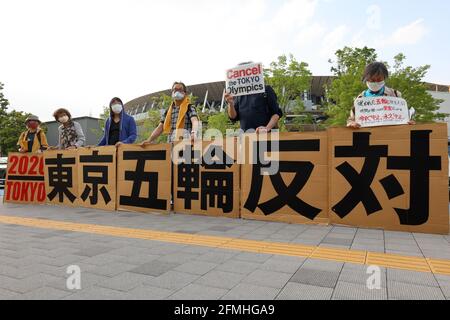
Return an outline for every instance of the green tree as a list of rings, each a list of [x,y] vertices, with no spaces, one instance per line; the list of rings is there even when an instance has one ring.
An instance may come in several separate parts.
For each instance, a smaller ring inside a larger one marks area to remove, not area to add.
[[[264,70],[265,78],[266,83],[272,87],[277,95],[279,103],[283,113],[286,113],[288,105],[294,109],[299,106],[303,106],[302,98],[300,98],[303,93],[310,90],[312,78],[312,72],[308,69],[309,65],[304,62],[298,62],[292,54],[289,54],[289,57],[282,55],[278,57],[276,61],[271,62],[270,67]]]
[[[136,142],[140,143],[149,138],[154,129],[158,127],[160,123],[161,119],[161,112],[158,110],[153,109],[148,111],[148,117],[144,120],[142,121],[139,129],[138,138]],[[155,142],[158,143],[163,143],[167,142],[167,135],[163,133]]]
[[[207,129],[215,129],[221,131],[224,137],[225,136],[228,129],[236,130],[240,128],[239,123],[233,123],[225,112],[220,112],[209,116],[207,122]]]
[[[0,117],[2,117],[6,115],[7,109],[9,105],[9,102],[5,97],[3,93],[3,89],[4,87],[3,83],[0,82]]]
[[[30,114],[13,110],[9,112],[8,111],[9,102],[4,95],[2,91],[3,91],[4,85],[0,82],[0,154],[5,157],[9,152],[13,152],[18,150],[17,146],[17,142],[21,132],[25,130],[25,120]]]
[[[362,48],[354,48],[346,47],[336,52],[336,61],[328,61],[333,64],[331,70],[335,77],[330,87],[327,88],[327,113],[330,117],[327,123],[328,125],[339,126],[346,125],[347,119],[356,97],[367,88],[362,79],[365,67],[370,63],[377,61],[378,57],[377,53],[375,49],[366,47]],[[386,64],[390,72],[390,76],[385,83],[390,87],[400,91],[410,107],[414,107],[416,111],[416,120],[418,123],[444,119],[447,115],[437,112],[442,101],[433,98],[428,92],[423,80],[427,73],[430,67],[429,65],[421,66],[416,68],[404,65],[406,58],[403,54],[398,54],[394,59],[395,63],[392,69],[386,62]]]
[[[394,88],[402,93],[402,97],[407,101],[409,107],[413,107],[416,111],[416,115],[415,120],[419,123],[430,122],[436,120],[444,120],[448,115],[443,113],[439,113],[439,107],[443,100],[435,99],[427,92],[427,88],[423,80],[431,66],[427,65],[421,66],[416,68],[404,65],[406,58],[404,54],[399,54],[393,58],[395,63],[390,77],[387,82],[388,86]]]
[[[106,121],[110,116],[110,108],[106,106],[103,106],[103,110],[101,114],[99,116],[99,125],[100,129],[92,128],[90,128],[91,132],[96,136],[98,140],[102,138],[104,134],[104,132]]]
[[[336,63],[332,66],[331,70],[336,78],[332,82],[331,86],[327,90],[327,98],[329,101],[327,113],[330,118],[327,124],[334,125],[346,125],[347,120],[351,109],[354,103],[354,99],[366,88],[365,84],[361,81],[364,70],[367,65],[377,60],[377,54],[375,49],[367,48],[352,48],[346,47],[337,51],[335,55],[337,60],[334,62],[330,60],[329,63]]]
[[[0,146],[2,153],[2,155],[6,155],[10,152],[15,152],[18,150],[17,143],[20,135],[25,129],[25,120],[30,114],[13,110],[0,119]]]
[[[138,126],[138,137],[136,143],[140,143],[149,138],[153,130],[157,128],[161,120],[161,112],[169,107],[172,102],[172,99],[169,95],[163,94],[152,98],[152,104],[154,104],[154,109],[148,110],[147,117],[143,120],[139,121]],[[167,142],[167,135],[163,133],[155,142],[159,143],[163,143]]]

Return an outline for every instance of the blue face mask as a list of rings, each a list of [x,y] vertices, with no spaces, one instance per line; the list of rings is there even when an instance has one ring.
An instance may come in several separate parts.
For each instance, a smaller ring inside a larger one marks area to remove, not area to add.
[[[181,92],[177,91],[178,92],[174,92],[172,95],[172,98],[177,101],[183,100],[185,96],[185,94]]]
[[[381,82],[367,82],[367,87],[368,85],[369,90],[375,93],[380,91],[381,90],[385,87],[385,82],[383,81]]]

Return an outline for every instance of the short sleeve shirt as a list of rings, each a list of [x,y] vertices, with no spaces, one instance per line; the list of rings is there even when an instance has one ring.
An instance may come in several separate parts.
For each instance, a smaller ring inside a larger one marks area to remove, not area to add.
[[[185,139],[189,137],[192,130],[192,123],[191,119],[194,117],[198,117],[198,115],[193,105],[189,105],[184,124],[184,129],[186,130],[185,137]],[[173,107],[170,121],[171,125],[171,130],[168,138],[168,142],[173,142],[175,139],[174,134],[176,127],[177,122],[180,109],[179,107]],[[161,123],[164,123],[168,113],[168,109],[167,109],[161,118]]]

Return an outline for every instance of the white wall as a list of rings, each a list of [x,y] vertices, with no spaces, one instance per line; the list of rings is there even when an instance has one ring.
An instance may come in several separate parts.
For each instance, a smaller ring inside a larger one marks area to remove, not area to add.
[[[449,93],[445,92],[439,92],[429,91],[430,94],[435,98],[444,100],[444,101],[441,105],[440,112],[450,114],[450,91]],[[449,138],[450,136],[450,117],[446,119],[447,125],[448,123],[448,128]]]

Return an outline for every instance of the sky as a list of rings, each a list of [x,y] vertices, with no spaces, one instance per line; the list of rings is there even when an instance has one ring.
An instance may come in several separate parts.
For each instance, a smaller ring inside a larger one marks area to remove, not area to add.
[[[400,51],[406,55],[408,65],[417,66],[428,64],[432,66],[425,80],[450,86],[450,58],[449,23],[450,1],[436,0],[373,0],[160,0],[0,0],[0,80],[5,86],[4,93],[10,102],[10,108],[35,114],[45,121],[52,120],[52,112],[59,107],[69,108],[73,116],[98,116],[113,97],[117,96],[126,101],[154,92],[169,88],[174,81],[183,81],[188,85],[225,80],[225,70],[245,61],[261,62],[267,65],[281,55],[292,53],[298,61],[306,61],[314,75],[331,75],[329,59],[333,59],[336,50],[345,46],[369,46],[377,49],[380,60],[391,62]]]

